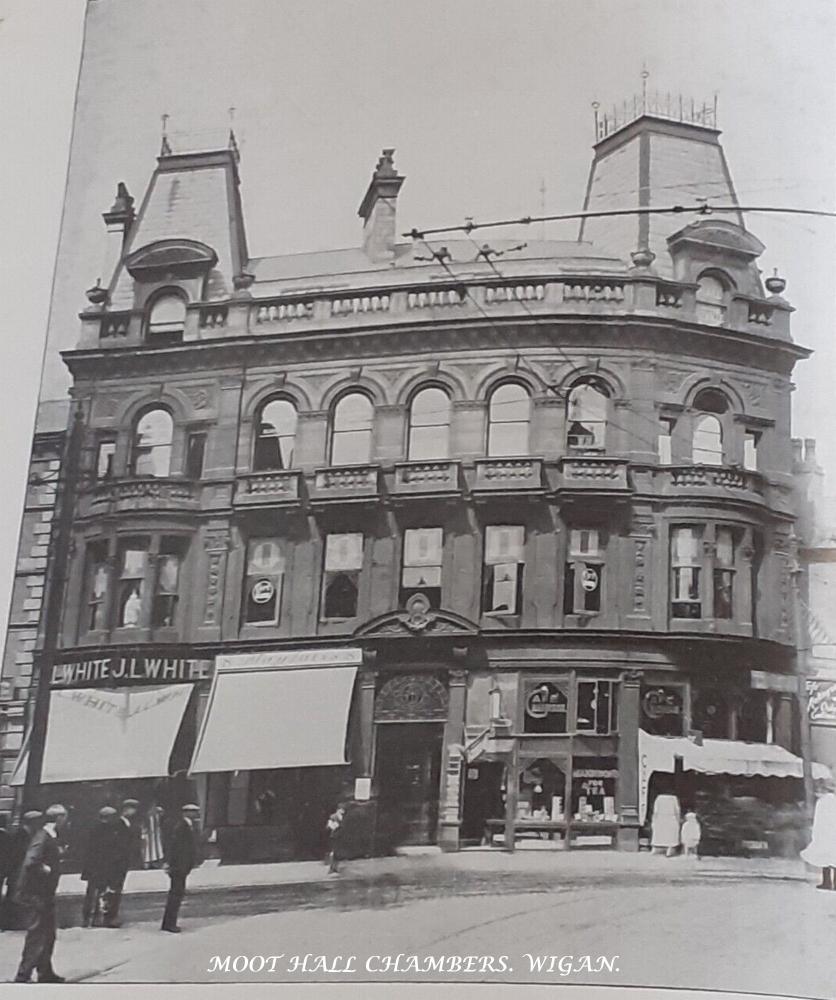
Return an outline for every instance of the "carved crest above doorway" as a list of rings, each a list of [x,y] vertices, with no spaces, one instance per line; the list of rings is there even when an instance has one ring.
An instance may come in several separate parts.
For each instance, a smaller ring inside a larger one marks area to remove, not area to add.
[[[375,721],[403,721],[444,722],[447,717],[448,695],[447,689],[443,683],[431,674],[405,674],[391,677],[383,683],[377,694],[375,702]]]

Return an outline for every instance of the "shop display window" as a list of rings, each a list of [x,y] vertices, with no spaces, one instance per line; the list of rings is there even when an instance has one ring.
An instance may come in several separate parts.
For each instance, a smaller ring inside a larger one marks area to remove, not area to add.
[[[616,760],[607,758],[575,758],[573,769],[572,785],[571,816],[575,821],[593,823],[617,822],[616,793],[618,774]]]
[[[641,728],[648,733],[661,736],[684,736],[684,721],[685,689],[684,685],[643,685],[641,692]]]
[[[523,728],[525,732],[563,734],[568,731],[568,679],[558,681],[543,681],[532,684],[528,689],[525,696]]]
[[[566,785],[566,772],[560,764],[548,758],[538,758],[526,764],[520,772],[517,806],[517,820],[537,820],[557,822],[564,820]]]

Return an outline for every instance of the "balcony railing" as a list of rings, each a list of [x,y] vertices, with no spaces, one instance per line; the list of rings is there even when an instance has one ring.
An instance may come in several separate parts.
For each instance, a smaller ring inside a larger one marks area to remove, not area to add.
[[[93,489],[90,500],[90,512],[96,514],[136,511],[173,511],[197,509],[199,505],[200,485],[190,481],[173,479],[151,478],[127,478],[129,479],[110,480],[97,484]]]
[[[630,492],[628,477],[628,464],[626,460],[601,456],[573,456],[560,459],[560,473],[557,488],[559,492],[588,495],[599,494],[626,494]]]
[[[248,506],[286,504],[299,503],[301,496],[301,473],[297,470],[274,470],[270,471],[250,473],[240,477],[236,484],[234,499],[235,505]]]
[[[742,499],[749,498],[763,503],[766,482],[758,472],[729,467],[694,465],[664,468],[658,471],[663,477],[663,493],[694,494],[728,492]]]
[[[316,470],[310,499],[315,502],[324,502],[346,500],[375,500],[380,494],[379,467],[375,465],[357,465],[353,466],[332,467]]]
[[[507,492],[544,492],[542,459],[525,457],[510,457],[506,458],[489,458],[476,460],[471,487],[473,493],[493,494]]]
[[[442,459],[404,462],[396,464],[392,492],[397,495],[418,495],[423,496],[456,494],[461,491],[459,462]]]

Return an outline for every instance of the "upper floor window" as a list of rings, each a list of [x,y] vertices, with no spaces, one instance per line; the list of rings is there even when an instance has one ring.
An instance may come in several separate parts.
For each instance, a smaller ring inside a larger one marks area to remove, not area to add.
[[[173,292],[165,292],[154,299],[148,311],[146,330],[146,339],[155,342],[175,342],[181,340],[185,329],[186,313],[186,301],[180,294]]]
[[[673,434],[676,423],[675,419],[667,417],[661,417],[659,421],[659,428],[657,434],[657,456],[659,464],[664,465],[670,465],[672,462],[672,448]]]
[[[709,618],[730,620],[742,609],[738,609],[737,581],[741,530],[727,525],[706,524],[673,527],[671,534],[671,563],[672,585],[671,610],[672,617],[694,619]]]
[[[327,619],[345,619],[355,617],[358,613],[359,579],[363,561],[363,534],[358,532],[351,533],[327,534],[325,541],[325,549],[322,602],[322,618]]]
[[[491,525],[486,527],[485,534],[483,588],[483,614],[519,614],[522,601],[522,588],[524,564],[524,551],[525,529],[520,525]]]
[[[722,465],[724,460],[723,433],[723,424],[721,418],[728,410],[728,401],[720,391],[713,389],[705,389],[698,394],[694,402],[694,408],[697,412],[694,419],[692,443],[692,459],[695,464],[714,465]]]
[[[171,454],[173,435],[173,421],[170,413],[164,408],[155,408],[146,411],[138,420],[135,426],[131,460],[132,473],[137,476],[167,477],[170,473]]]
[[[409,598],[419,593],[426,596],[432,608],[439,609],[441,602],[441,592],[443,549],[443,529],[439,527],[429,528],[408,529],[404,532],[400,606],[404,607]]]
[[[111,440],[104,440],[99,443],[97,452],[96,465],[96,478],[102,480],[112,478],[114,471],[114,463],[116,448],[116,442]]]
[[[292,467],[297,421],[297,412],[293,403],[286,399],[277,398],[268,401],[260,408],[256,420],[256,433],[253,457],[253,471],[281,470]]]
[[[106,543],[99,541],[90,544],[87,551],[87,610],[86,629],[90,631],[101,630],[107,627],[107,597],[109,580],[107,550]]]
[[[702,618],[701,586],[702,560],[701,550],[702,530],[700,526],[675,527],[672,531],[671,540],[672,601],[671,609],[674,618]]]
[[[698,321],[707,325],[721,325],[725,314],[725,305],[727,290],[726,284],[718,277],[712,274],[704,274],[699,278],[696,294],[696,313]]]
[[[171,627],[175,625],[181,586],[181,569],[186,547],[186,541],[176,537],[154,536],[127,539],[120,543],[118,561],[117,601],[116,626],[120,628],[155,627]]]
[[[606,386],[598,379],[589,379],[578,383],[570,390],[567,401],[567,444],[570,449],[602,449],[605,445],[607,413],[609,402],[609,393]]]
[[[529,433],[531,402],[529,393],[525,387],[518,383],[511,382],[502,384],[493,391],[489,399],[487,453],[489,457],[514,456],[529,455]]]
[[[751,471],[758,471],[758,450],[761,436],[759,432],[746,430],[744,434],[744,459],[743,464],[745,469]]]
[[[564,595],[564,614],[596,613],[600,611],[604,568],[602,533],[597,529],[571,529],[565,572]]]
[[[333,410],[330,460],[332,465],[367,464],[371,459],[373,416],[373,406],[371,400],[364,393],[352,392],[340,398]]]
[[[408,456],[409,460],[434,459],[443,459],[449,457],[450,449],[450,399],[446,392],[440,388],[432,386],[421,390],[414,396],[410,407],[409,422]]]
[[[243,616],[244,624],[275,625],[279,622],[285,571],[285,563],[278,540],[270,538],[252,538],[248,541]]]
[[[207,433],[203,431],[193,431],[188,434],[186,445],[186,465],[185,470],[187,478],[194,480],[199,480],[203,477],[207,439]]]

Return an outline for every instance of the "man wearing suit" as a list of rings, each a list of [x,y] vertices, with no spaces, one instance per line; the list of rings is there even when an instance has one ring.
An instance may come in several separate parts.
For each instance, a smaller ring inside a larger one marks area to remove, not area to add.
[[[69,815],[63,805],[52,805],[46,811],[43,827],[34,834],[25,856],[16,888],[16,901],[28,911],[26,936],[22,955],[15,982],[30,982],[33,970],[37,970],[39,983],[64,983],[64,978],[56,974],[52,966],[52,957],[56,936],[55,896],[61,872],[61,861],[65,848],[60,835]]]
[[[116,838],[114,866],[115,870],[109,894],[110,898],[103,926],[115,928],[120,926],[119,913],[124,885],[128,871],[132,868],[141,867],[141,827],[135,820],[139,803],[134,799],[125,799],[122,804],[119,817],[116,823],[118,834]]]
[[[14,898],[17,883],[26,853],[33,836],[40,827],[43,813],[36,810],[30,810],[23,814],[20,824],[10,835],[9,850],[9,865],[6,892],[2,907],[2,930],[18,929],[22,926],[20,908]]]
[[[190,871],[200,863],[198,822],[200,811],[198,805],[189,804],[182,806],[182,816],[171,830],[166,847],[165,866],[170,879],[170,885],[161,927],[164,932],[180,933],[177,923],[180,908],[186,889],[186,880]]]
[[[102,920],[107,924],[110,914],[110,906],[113,896],[112,886],[122,873],[117,871],[119,843],[118,839],[120,834],[116,824],[118,814],[115,808],[106,805],[99,810],[99,820],[90,832],[85,851],[81,876],[82,880],[87,882],[87,889],[82,909],[82,927],[102,926]]]

